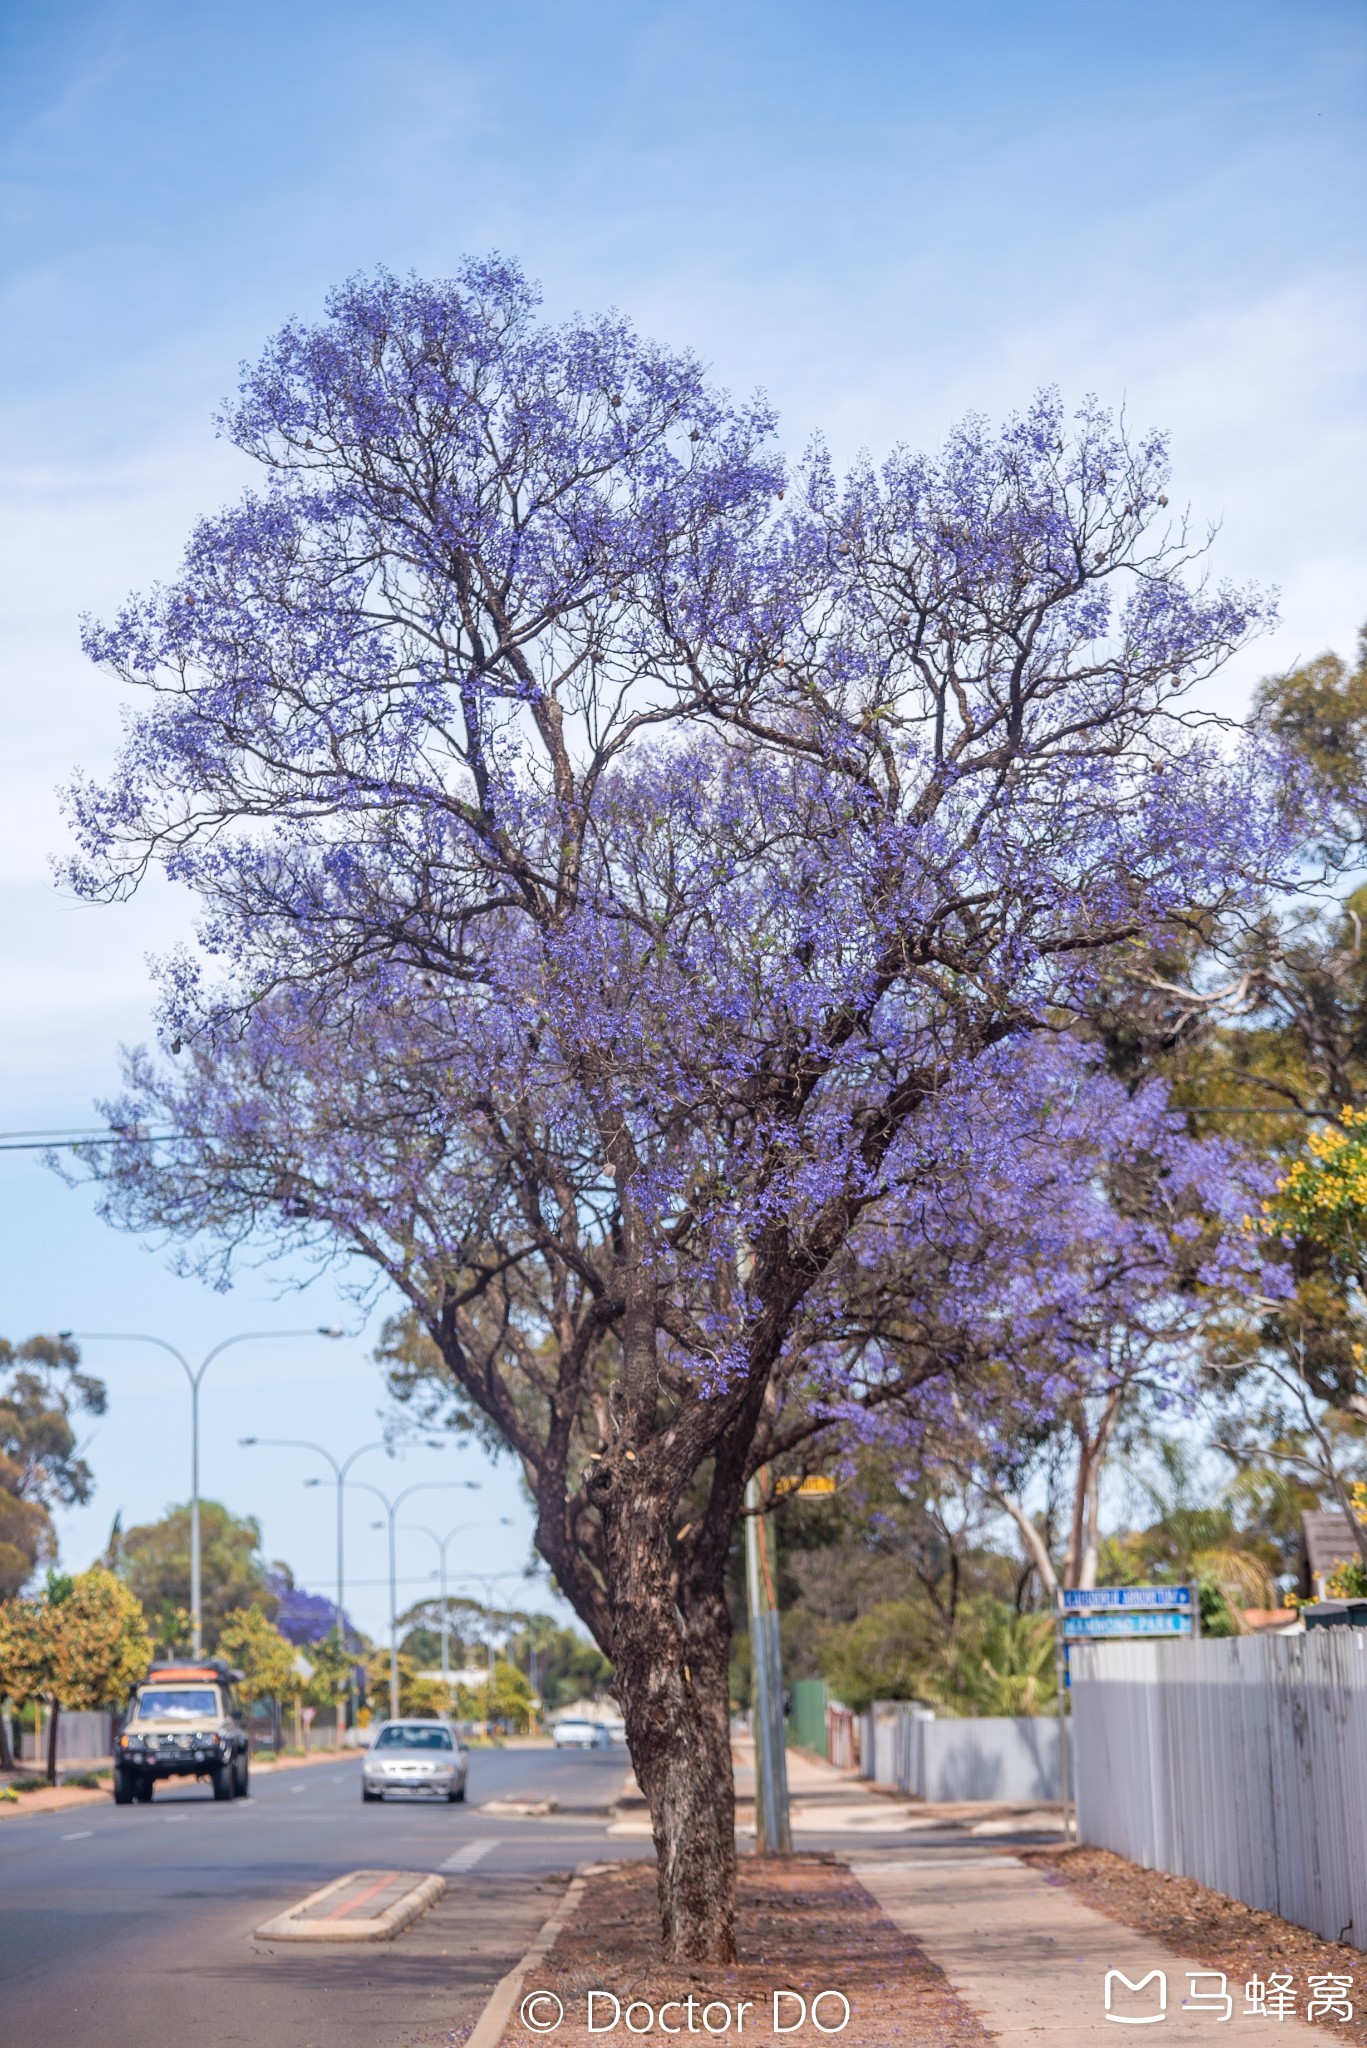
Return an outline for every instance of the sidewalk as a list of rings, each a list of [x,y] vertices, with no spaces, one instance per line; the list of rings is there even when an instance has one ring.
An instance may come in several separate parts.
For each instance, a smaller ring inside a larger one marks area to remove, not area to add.
[[[873,1785],[852,1772],[843,1771],[805,1751],[789,1748],[786,1755],[793,1837],[840,1834],[949,1833],[966,1837],[1063,1836],[1061,1807],[1019,1802],[963,1802],[936,1804],[913,1800]],[[738,1808],[737,1833],[754,1833],[754,1786],[753,1745],[750,1739],[738,1737],[733,1744]]]
[[[853,1773],[843,1771],[808,1753],[790,1748],[786,1753],[790,1801],[790,1823],[796,1844],[816,1838],[931,1834],[972,1839],[982,1837],[1048,1838],[1062,1836],[1061,1808],[1007,1802],[962,1802],[937,1806],[914,1801],[876,1789]],[[737,1837],[746,1842],[755,1836],[753,1742],[740,1735],[733,1740]],[[651,1829],[645,1800],[629,1767],[608,1834],[621,1837],[649,1838]]]
[[[1223,1974],[1202,1958],[1197,1938],[1185,1952],[1180,1929],[1166,1941],[1089,1906],[1053,1869],[1036,1870],[1009,1853],[1015,1835],[1023,1854],[1053,1857],[1037,1838],[1062,1833],[1059,1809],[979,1803],[933,1806],[890,1796],[804,1752],[786,1752],[795,1849],[821,1836],[846,1866],[887,1918],[925,1957],[990,2040],[1009,2048],[1103,2048],[1128,2037],[1106,2034],[1106,2025],[1162,2025],[1162,2048],[1315,2048],[1324,2033],[1304,2020],[1312,1973],[1284,1959],[1275,1941],[1249,1961],[1231,1961]],[[754,1834],[753,1751],[748,1740],[735,1743],[738,1837]],[[611,1834],[649,1834],[644,1802],[629,1776]],[[884,2048],[892,2017],[876,2003],[861,2016]],[[1251,1978],[1271,1991],[1263,2012],[1251,2012],[1245,1987]],[[771,1884],[780,1865],[746,1856],[741,1863]],[[1343,2041],[1358,2039],[1357,2026],[1338,2028],[1333,2013],[1323,2016]],[[1354,2003],[1360,2003],[1365,1978],[1355,1969]],[[843,1961],[838,1944],[826,1952],[832,1965]],[[862,2025],[845,2037],[844,2048],[862,2035]],[[1346,1968],[1334,1956],[1324,1969]]]
[[[1098,2048],[1106,2024],[1105,1985],[1108,1971],[1120,1972],[1135,1986],[1156,1970],[1166,1977],[1163,2048],[1210,2048],[1269,2042],[1269,2023],[1278,2048],[1312,2048],[1323,2040],[1313,2027],[1294,2017],[1245,2016],[1244,1983],[1222,1980],[1198,1963],[1080,1903],[1064,1886],[1006,1856],[980,1849],[963,1855],[951,1850],[875,1861],[850,1858],[850,1868],[896,1926],[917,1943],[994,2038],[1006,2044],[1039,2042],[1042,2048]],[[1133,2025],[1158,2021],[1157,1982],[1137,1992],[1112,1983],[1112,2017]],[[1234,2013],[1227,2021],[1217,1995],[1226,1990]],[[1272,1954],[1259,1973],[1266,1980],[1279,1966]],[[1306,1985],[1295,1985],[1298,2009],[1305,2010]],[[1217,2000],[1197,2007],[1185,2004],[1194,1994]],[[1193,1986],[1190,1972],[1202,1972]]]

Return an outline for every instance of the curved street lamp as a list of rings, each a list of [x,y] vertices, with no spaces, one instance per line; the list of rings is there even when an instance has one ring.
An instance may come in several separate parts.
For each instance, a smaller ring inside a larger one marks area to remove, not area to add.
[[[447,1548],[455,1537],[475,1529],[493,1527],[494,1523],[487,1521],[461,1525],[449,1531],[444,1538],[424,1525],[402,1525],[411,1531],[425,1534],[437,1545],[440,1558],[441,1638],[441,1671],[443,1683],[449,1694],[449,1618],[447,1576]],[[514,1526],[514,1517],[504,1516],[497,1519],[500,1526]]]
[[[197,1658],[202,1656],[201,1546],[199,1476],[199,1391],[207,1368],[218,1355],[232,1345],[248,1341],[268,1341],[316,1335],[337,1339],[344,1335],[343,1329],[333,1326],[315,1326],[310,1329],[300,1329],[244,1332],[221,1341],[207,1353],[196,1369],[178,1349],[163,1338],[147,1333],[99,1333],[64,1331],[57,1333],[64,1339],[74,1338],[81,1342],[108,1341],[152,1344],[170,1353],[183,1368],[191,1389],[191,1592],[192,1654]]]
[[[479,1481],[418,1482],[405,1489],[391,1501],[380,1489],[366,1482],[352,1481],[353,1487],[373,1493],[384,1505],[388,1519],[390,1610],[390,1718],[397,1720],[399,1716],[399,1685],[397,1651],[397,1628],[396,1515],[401,1504],[418,1491],[463,1488],[478,1490]]]
[[[322,1457],[332,1469],[336,1486],[336,1610],[339,1643],[345,1648],[344,1556],[344,1488],[347,1474],[351,1466],[359,1457],[373,1450],[389,1448],[382,1440],[363,1445],[339,1463],[325,1447],[310,1440],[286,1439],[267,1439],[251,1436],[238,1439],[242,1447],[305,1448]],[[310,1485],[322,1483],[312,1479],[304,1483]]]

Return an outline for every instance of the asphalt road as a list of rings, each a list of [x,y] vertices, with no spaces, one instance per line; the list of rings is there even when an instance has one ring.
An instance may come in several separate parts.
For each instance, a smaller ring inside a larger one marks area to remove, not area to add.
[[[462,2038],[499,1976],[523,1952],[562,1894],[564,1876],[582,1861],[648,1853],[647,1841],[608,1837],[606,1812],[624,1782],[626,1753],[473,1750],[466,1805],[402,1799],[362,1805],[358,1759],[255,1775],[250,1799],[216,1806],[207,1786],[160,1786],[151,1806],[96,1805],[0,1822],[0,2041],[45,2048],[397,2048]],[[449,1888],[443,1901],[395,1942],[344,1947],[269,1946],[251,1939],[254,1927],[338,1875],[361,1867],[443,1871]],[[481,1812],[485,1800],[547,1798],[562,1809],[548,1818],[522,1818]]]

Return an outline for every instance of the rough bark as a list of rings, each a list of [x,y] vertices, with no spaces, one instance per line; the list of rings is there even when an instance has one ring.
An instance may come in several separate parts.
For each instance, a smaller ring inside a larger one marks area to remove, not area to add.
[[[50,1704],[47,1737],[46,1774],[48,1783],[54,1786],[57,1782],[57,1766],[58,1732],[61,1711],[59,1703],[55,1700]]]
[[[656,1850],[663,1956],[670,1961],[732,1962],[735,1958],[734,1793],[729,1734],[729,1620],[720,1568],[681,1585],[667,1539],[671,1489],[624,1469],[641,1462],[633,1452],[598,1467],[591,1489],[603,1521],[615,1680],[636,1775],[649,1807]]]

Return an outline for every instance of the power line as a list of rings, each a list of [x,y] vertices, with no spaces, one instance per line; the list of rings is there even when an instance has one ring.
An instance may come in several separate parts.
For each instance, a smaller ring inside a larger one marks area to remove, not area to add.
[[[84,1131],[65,1129],[50,1134],[18,1131],[0,1134],[0,1152],[75,1149],[85,1146],[106,1145],[127,1142],[152,1143],[171,1141],[186,1135],[175,1131]],[[1226,1104],[1169,1104],[1166,1113],[1173,1116],[1291,1116],[1309,1120],[1333,1116],[1335,1112],[1328,1109],[1307,1109],[1292,1105]]]
[[[74,1149],[89,1145],[106,1145],[124,1142],[158,1142],[167,1141],[181,1135],[175,1132],[110,1132],[106,1131],[53,1136],[36,1136],[31,1133],[14,1133],[0,1134],[0,1151],[14,1151]]]

